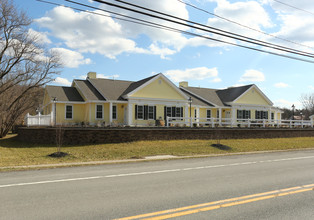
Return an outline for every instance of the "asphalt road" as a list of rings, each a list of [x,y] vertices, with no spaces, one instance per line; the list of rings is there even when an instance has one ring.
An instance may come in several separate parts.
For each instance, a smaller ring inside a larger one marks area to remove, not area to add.
[[[314,219],[314,150],[244,155],[148,162],[68,168],[63,168],[33,171],[5,172],[0,174],[0,219],[68,219],[113,219],[134,216],[134,219],[166,219],[173,217],[172,219],[291,219]]]

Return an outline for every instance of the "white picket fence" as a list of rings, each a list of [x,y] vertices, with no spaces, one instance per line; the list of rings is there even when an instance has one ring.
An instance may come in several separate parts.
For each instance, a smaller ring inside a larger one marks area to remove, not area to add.
[[[231,118],[197,118],[191,117],[193,118],[187,117],[167,117],[167,127],[172,126],[178,126],[183,125],[192,127],[193,126],[203,126],[214,127],[219,126],[234,127],[238,126],[239,127],[249,127],[247,128],[254,127],[287,127],[289,128],[298,127],[302,128],[307,127],[314,127],[313,120],[281,120],[259,119],[237,119],[233,121]]]
[[[48,126],[52,125],[52,114],[45,115],[41,115],[39,112],[38,115],[31,116],[28,112],[24,119],[25,123],[25,125],[29,127],[30,126]]]

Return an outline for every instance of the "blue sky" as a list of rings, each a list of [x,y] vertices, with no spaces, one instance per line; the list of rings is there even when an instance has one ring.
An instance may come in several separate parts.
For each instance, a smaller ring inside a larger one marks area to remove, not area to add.
[[[301,108],[300,99],[301,94],[314,93],[314,64],[258,52],[208,40],[121,21],[114,18],[109,13],[107,17],[76,11],[72,9],[59,6],[55,6],[32,0],[12,0],[16,5],[27,13],[34,21],[31,27],[31,31],[40,36],[42,42],[61,55],[64,67],[53,84],[58,85],[69,85],[74,78],[84,78],[89,71],[96,71],[99,77],[136,81],[160,72],[164,74],[177,85],[179,81],[188,81],[190,86],[196,86],[221,89],[226,87],[250,84],[255,84],[273,101],[275,106],[291,108],[291,104],[295,104],[297,108]],[[314,13],[314,4],[307,0],[284,0],[283,2],[308,11],[301,11],[273,0],[184,0],[207,11],[259,31],[251,30],[192,8],[176,0],[133,0],[132,3],[140,5],[217,28],[304,51],[313,52],[314,48],[314,15],[308,12]],[[156,20],[99,4],[90,0],[75,0],[78,2],[118,12],[152,21]],[[181,29],[204,35],[205,33],[186,27],[175,26]],[[78,7],[63,0],[53,0],[54,3]],[[291,43],[261,33],[261,31],[293,42]],[[206,34],[211,37],[226,40],[220,36]],[[240,43],[234,40],[226,39],[233,43]],[[170,25],[164,21],[162,24]]]

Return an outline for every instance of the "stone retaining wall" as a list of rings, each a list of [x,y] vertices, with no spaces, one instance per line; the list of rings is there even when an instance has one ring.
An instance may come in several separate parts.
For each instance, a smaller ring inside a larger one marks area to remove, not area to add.
[[[69,145],[112,143],[130,142],[144,140],[161,140],[196,139],[234,139],[257,138],[276,138],[299,137],[314,137],[314,129],[260,129],[239,129],[235,128],[229,129],[222,129],[218,128],[214,129],[206,128],[99,128],[62,128],[62,144]],[[56,128],[19,128],[18,133],[18,139],[21,141],[35,143],[56,144]]]

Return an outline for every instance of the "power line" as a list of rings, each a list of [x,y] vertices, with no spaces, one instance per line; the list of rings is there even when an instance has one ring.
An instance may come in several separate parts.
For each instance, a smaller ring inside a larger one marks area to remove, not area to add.
[[[94,9],[99,10],[113,14],[123,17],[127,17],[131,19],[126,19],[118,17],[115,17],[115,19],[121,20],[138,24],[156,28],[174,32],[181,33],[187,35],[203,38],[231,45],[236,46],[247,49],[255,50],[256,51],[270,54],[296,60],[312,63],[314,63],[314,61],[286,55],[264,50],[238,44],[225,41],[194,33],[170,27],[152,22],[124,15],[106,10],[87,5],[81,3],[73,2],[76,4],[86,7]],[[42,0],[37,0],[37,1],[54,5],[59,6],[61,6],[69,8],[87,13],[103,16],[107,17],[111,17],[110,15],[106,15],[81,9],[76,8],[46,1]]]
[[[314,47],[313,47],[306,45],[293,41],[283,38],[277,36],[251,27],[240,23],[224,17],[208,11],[194,5],[181,0],[177,0],[177,1],[193,8],[206,13],[214,16],[221,19],[226,21],[249,29],[263,34],[277,39],[281,40],[297,45],[305,47],[312,49],[314,49]],[[273,0],[275,1],[277,0]]]
[[[301,8],[299,8],[295,6],[276,0],[272,0],[276,2],[284,5],[298,10],[308,13],[312,15],[314,15],[314,13],[311,12],[303,9]]]
[[[152,12],[180,20],[186,22],[194,24],[211,29],[212,29],[216,30],[214,31],[195,26],[177,21],[173,20],[167,18],[141,11],[127,7],[100,0],[94,0],[94,1],[111,6],[130,11],[151,17],[178,24],[192,28],[226,37],[257,45],[262,46],[281,51],[314,58],[313,57],[314,54],[286,47],[279,45],[274,44],[240,35],[230,32],[208,26],[195,22],[184,19],[171,15],[157,11],[120,0],[115,0],[115,1]],[[70,0],[66,0],[64,1],[72,2],[74,2]],[[229,36],[231,35],[229,34],[233,35],[235,36]],[[216,31],[217,29],[219,32]]]

